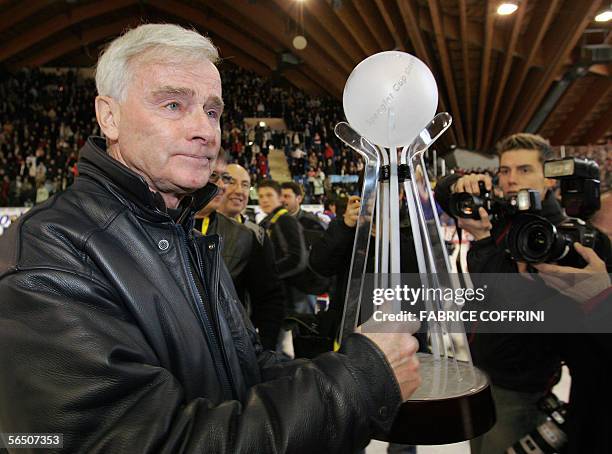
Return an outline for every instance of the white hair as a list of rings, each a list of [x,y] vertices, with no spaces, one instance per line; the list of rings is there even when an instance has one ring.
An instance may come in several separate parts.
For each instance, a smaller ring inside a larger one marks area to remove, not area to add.
[[[144,24],[128,31],[111,42],[102,53],[97,64],[95,77],[98,94],[104,96],[109,96],[121,101],[126,99],[128,83],[132,76],[131,61],[147,52],[147,58],[158,58],[173,62],[177,62],[206,59],[215,64],[219,61],[219,52],[210,39],[193,30],[189,30],[175,24]]]

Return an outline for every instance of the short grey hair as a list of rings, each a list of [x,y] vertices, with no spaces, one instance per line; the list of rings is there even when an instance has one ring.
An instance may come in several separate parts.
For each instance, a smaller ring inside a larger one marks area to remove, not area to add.
[[[143,24],[126,32],[111,42],[105,49],[98,60],[95,77],[98,95],[113,97],[119,101],[125,100],[128,83],[132,75],[131,61],[147,52],[150,57],[176,61],[206,59],[215,64],[219,61],[219,52],[210,39],[193,30],[189,30],[175,24]]]

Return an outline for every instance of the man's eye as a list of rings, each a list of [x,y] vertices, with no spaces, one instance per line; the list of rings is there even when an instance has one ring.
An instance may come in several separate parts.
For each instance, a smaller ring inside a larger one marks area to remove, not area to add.
[[[165,107],[169,110],[174,111],[178,111],[180,107],[179,103],[177,102],[171,102],[167,104],[166,105]]]
[[[209,117],[216,119],[220,116],[219,115],[217,111],[211,110],[212,111],[208,111],[207,113]]]

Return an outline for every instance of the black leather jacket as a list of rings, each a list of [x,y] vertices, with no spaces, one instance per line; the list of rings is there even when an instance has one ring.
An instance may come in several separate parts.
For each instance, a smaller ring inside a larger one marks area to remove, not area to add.
[[[108,453],[162,452],[167,453],[209,453],[352,452],[365,445],[374,433],[388,431],[401,400],[398,386],[382,353],[364,336],[352,335],[341,353],[329,353],[311,361],[279,362],[273,354],[263,351],[236,298],[231,279],[220,257],[221,240],[215,235],[203,237],[193,232],[193,214],[216,193],[210,185],[182,201],[182,214],[175,223],[167,213],[160,195],[151,193],[143,179],[106,155],[102,138],[92,138],[82,150],[77,180],[71,187],[25,214],[0,238],[0,432],[64,433],[64,448],[59,452]],[[198,266],[190,266],[189,247],[193,250]],[[200,278],[203,294],[196,287],[194,269]]]
[[[238,297],[246,309],[254,325],[258,330],[259,336],[265,348],[270,349],[275,349],[285,312],[284,303],[286,297],[284,293],[282,284],[275,269],[273,248],[270,240],[264,232],[264,237],[260,243],[254,230],[229,218],[218,212],[212,212],[209,216],[208,234],[219,234],[223,239],[222,256],[232,278]],[[196,220],[196,229],[201,229],[201,220]]]

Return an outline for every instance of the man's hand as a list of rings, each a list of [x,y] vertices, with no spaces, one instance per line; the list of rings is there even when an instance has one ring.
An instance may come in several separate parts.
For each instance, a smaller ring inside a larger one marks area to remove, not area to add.
[[[350,228],[354,228],[356,226],[359,215],[360,207],[360,196],[350,196],[348,200],[346,210],[343,217],[345,225]]]
[[[591,249],[584,246],[577,242],[573,244],[575,249],[584,259],[588,264],[584,269],[543,263],[532,265],[539,271],[539,275],[546,283],[550,287],[554,288],[578,302],[585,302],[596,296],[605,290],[610,287],[610,277],[607,272],[606,265],[602,259]]]
[[[480,220],[464,218],[458,218],[457,224],[459,228],[463,229],[470,233],[476,240],[480,240],[491,236],[490,231],[492,229],[492,225],[489,219],[487,211],[481,207],[479,210]]]
[[[403,401],[407,400],[421,384],[421,377],[419,373],[419,361],[416,355],[418,348],[418,342],[416,338],[407,333],[362,333],[375,343],[384,353],[392,369],[399,384]]]
[[[488,214],[484,208],[479,209],[480,220],[461,218],[458,219],[458,227],[463,229],[470,233],[477,241],[485,238],[490,237],[490,231],[492,227]],[[483,181],[486,189],[490,191],[494,188],[491,177],[486,174],[469,174],[458,179],[451,188],[452,193],[466,192],[473,195],[480,195],[479,181]]]
[[[476,195],[480,195],[479,181],[483,181],[487,190],[491,191],[493,187],[492,180],[490,176],[486,174],[470,174],[462,177],[457,180],[451,187],[451,192],[454,193],[466,192],[470,194]]]

